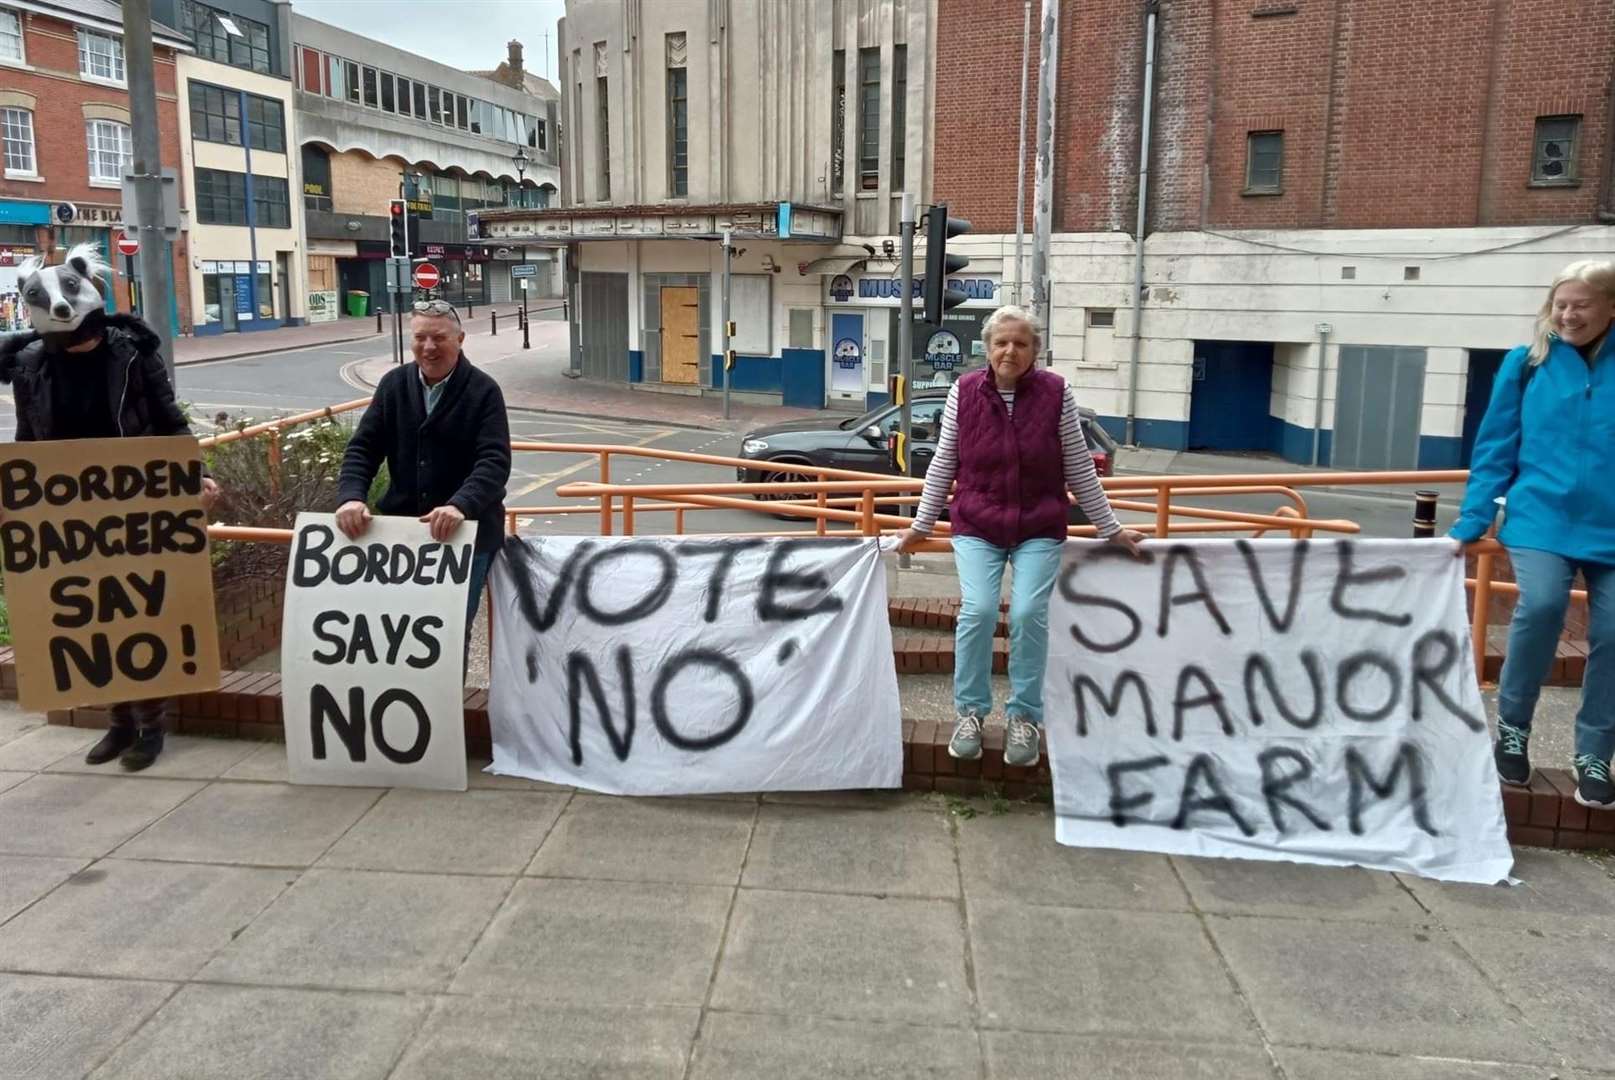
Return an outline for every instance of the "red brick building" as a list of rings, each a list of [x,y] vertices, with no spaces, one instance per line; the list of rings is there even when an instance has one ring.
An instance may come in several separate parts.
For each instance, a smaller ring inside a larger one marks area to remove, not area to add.
[[[121,177],[132,150],[120,6],[110,0],[30,0],[25,9],[0,1],[0,220],[0,327],[16,317],[15,264],[30,254],[43,254],[56,262],[69,247],[85,241],[98,244],[116,269],[109,307],[130,309],[127,262],[113,246],[121,228]],[[155,70],[163,166],[176,168],[180,160],[174,50],[186,47],[176,30],[155,26]],[[177,288],[178,307],[173,315],[180,330],[189,332],[191,321],[186,290]],[[185,281],[186,242],[183,233],[174,243],[175,281]]]

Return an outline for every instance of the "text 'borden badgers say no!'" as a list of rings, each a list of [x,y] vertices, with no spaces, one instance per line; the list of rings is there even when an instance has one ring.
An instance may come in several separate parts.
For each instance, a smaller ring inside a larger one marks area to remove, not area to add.
[[[194,438],[171,438],[14,443],[0,467],[0,543],[15,644],[20,696],[27,708],[57,708],[199,692],[218,685],[218,659],[206,517],[202,504],[204,470]]]

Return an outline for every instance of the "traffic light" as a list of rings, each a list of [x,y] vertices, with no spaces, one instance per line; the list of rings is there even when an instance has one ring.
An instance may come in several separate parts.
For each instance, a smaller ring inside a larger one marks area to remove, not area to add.
[[[405,199],[392,199],[389,206],[390,254],[396,258],[408,258],[411,254],[409,239],[408,205]]]
[[[923,296],[923,321],[932,325],[941,325],[943,312],[964,302],[968,298],[962,293],[947,287],[947,278],[968,265],[969,259],[964,256],[946,254],[946,243],[949,238],[969,232],[971,228],[969,221],[947,217],[947,203],[940,203],[930,207],[926,214],[926,260]]]
[[[908,459],[906,440],[900,426],[893,429],[888,436],[888,450],[891,464],[895,472],[901,475],[908,475],[907,459]],[[900,374],[889,375],[889,397],[891,403],[901,408],[907,403],[907,380]]]

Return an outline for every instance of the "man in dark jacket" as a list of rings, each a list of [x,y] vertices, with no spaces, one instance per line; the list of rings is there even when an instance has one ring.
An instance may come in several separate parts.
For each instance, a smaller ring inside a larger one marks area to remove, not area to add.
[[[444,301],[417,304],[410,328],[414,362],[390,371],[379,382],[371,402],[347,448],[340,476],[338,525],[351,540],[360,537],[372,519],[365,500],[382,461],[388,464],[390,484],[377,505],[380,514],[416,516],[429,526],[433,540],[444,541],[468,518],[477,524],[467,609],[467,640],[491,562],[504,539],[504,493],[512,467],[507,411],[500,387],[489,375],[473,367],[460,350],[465,336],[456,309]]]
[[[18,351],[0,347],[0,382],[12,383],[17,422],[16,441],[27,441],[185,435],[192,433],[178,405],[160,353],[158,336],[138,318],[91,310],[69,330],[22,335],[9,344],[26,341]],[[151,699],[112,705],[108,733],[86,754],[86,762],[95,766],[119,757],[126,770],[149,768],[163,749],[165,721],[173,703],[168,699]],[[203,505],[210,507],[220,493],[216,482],[208,477],[203,482]],[[54,270],[69,283],[70,262]],[[48,325],[44,317],[35,313],[35,326]]]

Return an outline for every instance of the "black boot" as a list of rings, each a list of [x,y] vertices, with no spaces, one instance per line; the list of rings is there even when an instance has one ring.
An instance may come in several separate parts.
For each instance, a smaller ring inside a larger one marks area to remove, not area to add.
[[[136,730],[133,722],[121,723],[115,721],[110,725],[106,734],[86,753],[85,762],[90,765],[102,765],[118,757],[136,741]]]
[[[160,722],[153,724],[143,724],[137,729],[131,745],[121,754],[121,765],[127,771],[140,771],[152,765],[162,751],[164,743],[164,729]]]

